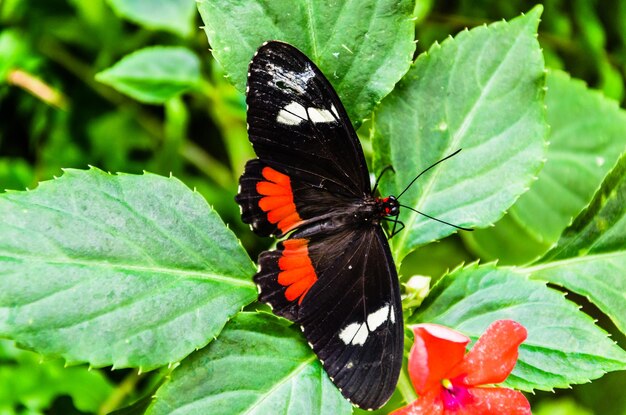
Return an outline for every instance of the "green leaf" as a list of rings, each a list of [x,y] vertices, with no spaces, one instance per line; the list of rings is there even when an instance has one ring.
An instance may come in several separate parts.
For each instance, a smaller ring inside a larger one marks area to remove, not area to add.
[[[18,68],[29,70],[35,70],[39,65],[39,58],[32,52],[27,40],[27,36],[19,31],[14,29],[7,29],[0,32],[0,55],[3,59],[0,59],[0,85],[6,83],[11,70]]]
[[[218,339],[209,346],[186,359],[172,373],[171,380],[158,390],[153,404],[145,414],[151,415],[166,414],[195,414],[214,415],[223,414],[234,415],[238,414],[257,415],[273,414],[314,415],[339,415],[351,413],[351,406],[332,383],[299,331],[292,326],[287,326],[287,322],[265,313],[240,313],[225,328]]]
[[[264,42],[270,40],[281,40],[292,44],[300,49],[316,63],[336,89],[353,123],[357,125],[370,114],[374,106],[391,91],[396,83],[408,71],[415,48],[414,39],[413,0],[363,0],[359,2],[330,2],[322,0],[300,0],[292,1],[254,0],[243,2],[236,0],[198,0],[198,7],[205,25],[205,30],[214,55],[240,91],[245,91],[247,69],[249,62],[257,48]]]
[[[498,221],[496,226],[484,229],[478,229],[473,232],[462,232],[461,236],[467,247],[484,261],[497,261],[501,265],[511,265],[528,263],[532,259],[539,259],[550,247],[550,245],[539,241],[508,213]]]
[[[626,154],[620,160],[617,166],[607,177],[592,202],[563,234],[557,245],[542,258],[539,263],[526,269],[535,278],[557,284],[585,296],[610,318],[622,332],[626,334],[626,256]]]
[[[591,318],[577,309],[576,305],[566,300],[562,294],[546,287],[545,283],[528,279],[526,276],[509,269],[500,269],[492,265],[478,266],[474,264],[455,271],[441,279],[415,314],[409,318],[410,323],[429,322],[449,326],[476,340],[492,322],[499,319],[512,319],[524,325],[528,331],[528,338],[520,347],[519,362],[505,383],[514,388],[529,391],[534,389],[549,390],[555,387],[566,387],[600,377],[606,372],[626,368],[626,353],[614,344],[601,329],[595,326]]]
[[[528,14],[508,22],[501,22],[467,31],[432,47],[428,53],[420,55],[409,72],[375,112],[373,133],[374,163],[376,170],[392,164],[397,174],[387,176],[382,183],[383,194],[397,194],[411,182],[415,175],[438,160],[462,148],[460,154],[430,170],[402,197],[402,203],[429,214],[459,225],[485,226],[497,220],[527,187],[540,168],[544,150],[544,137],[547,130],[544,118],[544,74],[543,59],[535,36],[542,8],[538,6]],[[418,215],[405,209],[401,217],[407,229],[392,240],[396,258],[401,259],[417,246],[443,237],[453,232],[453,228]]]
[[[200,70],[200,62],[197,56],[189,49],[182,47],[170,47],[156,46],[142,49],[126,56],[110,68],[96,74],[96,80],[107,84],[139,101],[147,103],[160,104],[198,85],[201,79]]]
[[[511,214],[526,228],[541,240],[553,243],[572,220],[587,204],[607,173],[613,168],[620,155],[626,148],[626,112],[620,109],[617,103],[606,98],[598,92],[588,89],[582,81],[572,79],[565,73],[558,71],[549,71],[547,79],[548,91],[546,97],[548,120],[551,127],[547,161],[536,182],[527,193],[522,196],[512,209]]]
[[[8,158],[0,157],[0,193],[7,189],[23,190],[32,183],[33,183],[35,175],[31,166],[27,162],[22,159],[16,158]]]
[[[549,71],[547,79],[548,90],[546,97],[548,120],[550,126],[550,143],[547,153],[547,161],[536,182],[516,203],[511,209],[509,217],[499,221],[494,228],[479,230],[467,238],[473,240],[475,251],[487,259],[499,259],[503,263],[527,263],[543,255],[575,217],[587,204],[607,173],[615,164],[619,156],[626,148],[626,112],[620,109],[617,103],[606,98],[600,92],[588,89],[582,81],[572,79],[565,73],[558,71]],[[511,247],[511,240],[505,241],[500,237],[504,234],[509,235],[517,234],[517,244],[521,249]]]
[[[534,411],[534,415],[594,415],[593,413],[580,405],[574,400],[570,398],[559,398],[556,400],[552,398],[541,400]]]
[[[0,340],[0,371],[0,413],[5,406],[14,407],[22,406],[34,410],[48,409],[56,397],[69,394],[78,410],[95,413],[108,396],[113,392],[113,388],[108,380],[101,372],[94,370],[90,371],[85,367],[64,368],[60,360],[42,361],[41,357],[32,352],[16,349],[9,341]]]
[[[6,336],[45,355],[60,355],[70,363],[87,362],[94,366],[135,367],[150,369],[178,361],[216,336],[230,317],[256,298],[256,291],[250,277],[254,272],[254,266],[237,240],[199,194],[192,192],[178,180],[149,174],[138,176],[122,174],[115,176],[94,169],[87,171],[69,170],[59,179],[42,183],[35,191],[0,194],[0,227],[3,231],[0,249],[0,336]]]
[[[194,1],[184,0],[107,0],[110,5],[118,15],[143,26],[152,29],[163,29],[183,36],[187,36],[191,34],[193,27],[192,23],[196,12]]]

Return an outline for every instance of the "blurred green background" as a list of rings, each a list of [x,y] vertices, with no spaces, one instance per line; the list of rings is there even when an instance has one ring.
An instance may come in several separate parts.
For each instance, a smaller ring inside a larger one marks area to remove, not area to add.
[[[109,0],[0,0],[0,189],[25,189],[62,174],[62,167],[87,168],[89,164],[111,172],[172,174],[203,194],[242,241],[253,259],[273,242],[268,238],[256,238],[240,220],[238,208],[233,199],[244,163],[254,156],[245,132],[245,98],[231,86],[213,59],[193,0],[181,0],[175,16],[167,21],[146,18],[145,10],[129,8],[128,4],[150,5],[150,1]],[[145,395],[159,380],[159,374],[139,375],[134,371],[87,370],[84,366],[64,369],[61,361],[44,361],[36,354],[16,349],[9,341],[0,340],[0,414],[75,413],[104,413]],[[561,68],[624,105],[626,70],[626,0],[546,0],[539,36],[548,68]],[[150,45],[183,46],[193,51],[200,62],[201,80],[183,94],[160,105],[140,103],[96,80],[94,75],[110,67],[127,54]],[[438,1],[417,1],[416,10],[417,54],[461,30],[503,19],[510,19],[531,8],[536,2],[517,0],[474,0]],[[593,383],[554,393],[540,393],[530,397],[536,414],[626,414],[626,375],[614,372]],[[401,266],[402,276],[421,274],[436,277],[447,269],[477,257],[455,235],[439,243],[427,246],[410,255]],[[368,159],[371,155],[366,123],[359,131]],[[603,317],[580,298],[569,296],[597,318]],[[612,326],[602,319],[599,324],[611,332]]]

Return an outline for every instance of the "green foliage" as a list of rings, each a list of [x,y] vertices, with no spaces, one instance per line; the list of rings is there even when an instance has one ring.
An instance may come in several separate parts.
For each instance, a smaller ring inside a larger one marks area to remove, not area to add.
[[[108,84],[120,91],[142,102],[158,104],[163,103],[196,85],[200,82],[200,65],[198,57],[190,50],[178,47],[150,47],[136,52],[127,56],[112,67],[97,74],[96,79],[101,82]]]
[[[37,60],[29,49],[28,43],[24,40],[22,35],[17,30],[7,30],[0,33],[0,56],[2,56],[0,63],[0,85],[8,80],[11,69],[18,67],[32,69],[37,65]]]
[[[288,326],[286,321],[264,313],[240,313],[226,327],[218,339],[208,347],[189,356],[173,374],[171,380],[158,390],[153,404],[146,414],[170,414],[175,407],[180,414],[242,414],[259,415],[275,413],[305,415],[342,415],[351,413],[351,406],[329,380],[326,373],[297,328]]]
[[[240,91],[244,91],[248,64],[257,48],[266,40],[281,40],[293,44],[310,57],[324,72],[339,94],[353,123],[358,124],[369,115],[376,104],[389,93],[408,68],[415,48],[413,41],[414,23],[412,19],[413,2],[406,0],[367,0],[355,3],[302,0],[287,2],[267,0],[255,0],[243,3],[236,0],[200,0],[198,6],[215,59],[222,65]]]
[[[624,415],[626,400],[614,397],[626,386],[625,319],[626,114],[615,102],[623,100],[626,63],[626,1],[549,0],[531,10],[526,2],[373,0],[357,2],[201,0],[196,9],[194,0],[54,0],[34,3],[4,0],[0,5],[0,187],[20,190],[0,194],[0,334],[44,357],[0,343],[0,413],[11,413],[145,413],[350,413],[352,409],[332,384],[296,327],[261,310],[251,278],[256,269],[250,260],[272,242],[252,235],[241,222],[233,199],[244,163],[254,156],[246,134],[244,90],[248,63],[256,48],[266,40],[281,39],[299,47],[319,65],[337,90],[361,137],[372,174],[391,164],[396,170],[381,181],[382,193],[398,193],[423,169],[461,147],[462,153],[427,172],[401,199],[404,204],[452,223],[480,229],[452,236],[454,229],[403,209],[400,219],[408,226],[390,242],[404,283],[414,274],[432,276],[433,289],[419,306],[425,290],[403,303],[408,324],[425,321],[446,324],[476,339],[495,318],[511,318],[524,324],[530,333],[508,385],[528,392],[573,387],[553,401],[543,391],[530,398],[537,413],[593,413]],[[376,413],[387,413],[414,397],[405,373],[392,400]],[[135,174],[112,175],[87,165]],[[132,372],[101,370],[102,366],[133,368]],[[440,244],[425,244],[449,236]],[[140,376],[137,371],[159,369]]]
[[[539,405],[537,410],[534,413],[537,415],[593,415],[593,413],[585,409],[579,405],[575,401],[568,399],[563,399],[552,402],[545,402]]]
[[[137,0],[107,0],[108,2],[118,15],[149,28],[168,30],[186,37],[191,34],[193,18],[196,12],[193,1],[181,0],[152,0],[148,2]]]
[[[496,221],[527,187],[541,165],[546,127],[543,106],[544,69],[542,57],[535,36],[541,10],[539,6],[527,15],[506,23],[502,22],[464,32],[440,45],[435,44],[427,54],[422,54],[394,91],[378,108],[373,125],[374,163],[379,169],[391,164],[396,170],[393,180],[382,182],[382,193],[399,194],[415,175],[438,160],[462,148],[462,153],[433,169],[403,197],[402,203],[441,219],[472,227],[484,227]],[[402,215],[408,230],[392,240],[395,257],[400,260],[419,245],[447,236],[455,230],[412,212]],[[503,180],[507,187],[498,186]]]
[[[493,229],[480,231],[473,235],[481,253],[488,258],[499,258],[511,263],[517,263],[536,258],[558,239],[562,231],[587,204],[605,176],[615,165],[617,159],[626,147],[626,112],[618,108],[613,101],[608,100],[596,91],[588,90],[584,84],[559,71],[552,71],[548,73],[546,102],[550,135],[546,163],[537,180],[512,208],[507,221],[500,221]],[[506,249],[506,233],[516,232],[518,227],[528,234],[528,254],[519,259],[511,256],[520,254]],[[497,233],[505,233],[505,237],[498,237]]]
[[[86,412],[96,412],[114,390],[111,384],[102,373],[95,371],[86,371],[82,368],[66,368],[60,360],[43,361],[41,357],[34,353],[18,349],[7,340],[0,340],[0,361],[9,363],[0,367],[0,414],[12,414],[14,406],[21,405],[33,413],[40,413],[47,409],[56,397],[68,394],[72,399],[77,409]]]
[[[178,361],[196,349],[206,345],[241,307],[253,301],[256,291],[249,277],[255,270],[233,234],[225,228],[218,215],[212,211],[200,195],[192,192],[176,179],[147,174],[143,176],[122,175],[114,176],[93,169],[87,172],[68,170],[60,179],[43,183],[34,192],[6,192],[0,200],[0,223],[3,229],[0,252],[3,276],[0,280],[0,335],[11,337],[23,345],[47,355],[60,355],[70,363],[87,362],[92,366],[137,367],[141,369],[151,369]]]
[[[538,264],[528,269],[535,278],[555,283],[586,297],[602,310],[622,332],[626,334],[626,281],[623,276],[626,269],[626,153],[616,167],[606,179],[590,204],[563,234],[556,246],[541,259]]]

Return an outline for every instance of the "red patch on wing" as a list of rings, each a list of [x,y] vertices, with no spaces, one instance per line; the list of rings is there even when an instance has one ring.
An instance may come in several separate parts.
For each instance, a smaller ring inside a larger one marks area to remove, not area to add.
[[[283,242],[283,248],[282,255],[279,259],[278,264],[281,271],[278,275],[278,284],[288,287],[285,291],[285,298],[289,301],[293,301],[299,299],[297,304],[301,304],[303,299],[313,284],[317,281],[317,277],[308,253],[308,239],[291,239]]]
[[[266,181],[261,181],[257,182],[256,187],[257,192],[263,196],[258,203],[260,208],[267,213],[267,218],[270,223],[277,224],[278,228],[284,233],[298,225],[302,220],[298,214],[296,208],[293,198],[293,194],[289,177],[269,167],[263,167],[262,174]]]

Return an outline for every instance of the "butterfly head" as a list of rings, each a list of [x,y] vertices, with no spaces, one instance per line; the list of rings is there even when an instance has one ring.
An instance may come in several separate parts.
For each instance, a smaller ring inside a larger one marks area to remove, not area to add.
[[[398,216],[399,212],[400,204],[395,196],[390,195],[390,196],[384,198],[378,199],[381,216],[386,216],[384,217],[393,216]]]

